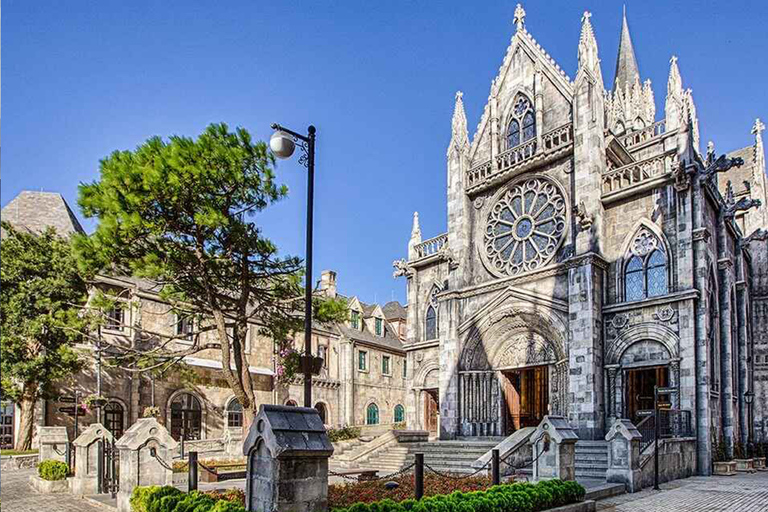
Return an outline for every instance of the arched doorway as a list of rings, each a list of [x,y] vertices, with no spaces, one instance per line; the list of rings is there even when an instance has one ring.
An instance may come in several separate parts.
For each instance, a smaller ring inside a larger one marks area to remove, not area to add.
[[[183,437],[186,440],[196,440],[201,439],[202,427],[202,407],[199,399],[190,393],[182,392],[177,395],[171,402],[171,436],[178,441]]]
[[[328,423],[327,414],[327,407],[321,402],[317,402],[314,407],[318,412],[320,416],[321,420],[323,424],[327,424]]]
[[[105,405],[103,410],[104,422],[104,426],[111,432],[115,439],[122,437],[124,430],[124,409],[123,405],[116,401],[112,400]]]

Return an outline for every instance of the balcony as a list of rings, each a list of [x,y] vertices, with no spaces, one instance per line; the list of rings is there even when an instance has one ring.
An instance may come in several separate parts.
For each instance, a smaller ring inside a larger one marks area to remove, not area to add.
[[[465,182],[467,191],[478,188],[511,170],[519,167],[534,160],[557,152],[571,145],[573,141],[572,123],[569,123],[541,135],[541,142],[539,148],[536,139],[532,139],[501,153],[494,158],[472,168],[466,173]]]
[[[619,196],[621,192],[637,188],[645,184],[650,184],[671,174],[678,164],[677,156],[675,150],[652,157],[648,159],[604,172],[602,178],[602,189],[603,199]]]
[[[419,259],[428,257],[438,253],[447,243],[448,239],[447,233],[445,233],[419,243],[415,246],[416,258],[414,259]]]
[[[637,131],[630,133],[619,138],[623,146],[627,149],[637,146],[654,139],[666,133],[666,125],[665,120],[662,120]]]

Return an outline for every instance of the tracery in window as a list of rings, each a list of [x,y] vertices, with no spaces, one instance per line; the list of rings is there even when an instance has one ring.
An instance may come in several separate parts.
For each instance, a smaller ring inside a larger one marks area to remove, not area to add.
[[[507,148],[512,148],[534,138],[536,134],[536,129],[535,112],[532,104],[528,98],[519,93],[516,97],[511,116],[507,126]]]
[[[437,295],[441,290],[435,285],[430,292],[429,298],[429,302],[425,316],[425,340],[431,340],[439,338],[439,329],[437,315]]]
[[[657,237],[646,229],[642,229],[634,238],[631,245],[629,258],[624,268],[624,301],[634,301],[667,294],[669,290],[668,279],[667,258],[662,245]]]

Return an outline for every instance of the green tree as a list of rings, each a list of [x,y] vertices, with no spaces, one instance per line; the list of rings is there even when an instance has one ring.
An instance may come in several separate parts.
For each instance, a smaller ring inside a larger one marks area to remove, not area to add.
[[[154,332],[154,349],[150,351],[135,350],[124,355],[123,366],[138,370],[176,364],[183,356],[205,349],[220,348],[224,376],[244,409],[244,416],[249,423],[255,411],[255,397],[246,355],[247,324],[252,320],[263,326],[262,333],[285,345],[303,323],[301,291],[302,261],[295,257],[282,257],[275,246],[253,221],[258,213],[287,195],[287,187],[277,184],[274,172],[274,158],[264,142],[254,142],[248,132],[241,127],[231,132],[225,124],[212,124],[196,139],[179,136],[151,138],[133,151],[116,151],[100,162],[100,180],[80,186],[79,203],[85,216],[99,219],[97,230],[90,236],[81,236],[75,239],[79,261],[84,272],[115,272],[136,276],[156,283],[163,298],[178,312],[199,316],[191,346],[176,351],[170,343],[156,343],[161,334]],[[321,321],[345,317],[347,313],[344,303],[319,303],[315,308]],[[215,333],[204,341],[200,334],[206,331]]]
[[[2,395],[10,398],[20,406],[20,426],[15,449],[26,450],[31,449],[34,421],[34,406],[38,399],[52,397],[54,383],[80,370],[84,362],[75,348],[75,344],[82,339],[81,333],[87,329],[87,317],[81,313],[87,299],[86,282],[80,277],[69,239],[57,236],[53,229],[37,234],[19,231],[6,223],[2,223],[6,236],[0,245],[0,272],[0,368],[2,372]]]

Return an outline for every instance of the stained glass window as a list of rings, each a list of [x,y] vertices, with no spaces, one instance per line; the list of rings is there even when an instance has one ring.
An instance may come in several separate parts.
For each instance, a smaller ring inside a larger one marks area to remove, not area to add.
[[[667,294],[668,290],[667,281],[667,277],[666,260],[664,255],[660,250],[656,249],[651,254],[648,260],[647,269],[647,292],[648,297],[658,296]]]
[[[637,256],[633,256],[627,265],[625,275],[625,300],[630,301],[639,300],[645,298],[644,286],[643,265],[641,259]]]
[[[366,424],[370,425],[374,425],[379,423],[379,413],[378,408],[376,404],[371,404],[367,407]]]
[[[536,128],[535,113],[532,105],[528,98],[520,93],[516,98],[512,114],[507,126],[507,148],[513,148],[534,138],[536,134]]]
[[[428,340],[437,339],[437,325],[436,312],[433,306],[430,305],[427,310],[426,317],[426,328],[425,339]]]

